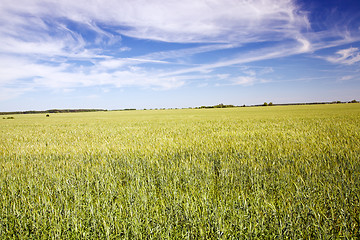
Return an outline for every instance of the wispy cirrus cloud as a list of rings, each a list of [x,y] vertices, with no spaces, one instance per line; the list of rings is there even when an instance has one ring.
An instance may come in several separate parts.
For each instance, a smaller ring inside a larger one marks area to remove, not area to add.
[[[156,59],[160,60],[165,59],[176,59],[190,56],[198,54],[203,53],[221,50],[235,48],[240,46],[240,44],[234,43],[229,43],[225,44],[217,43],[218,44],[213,44],[209,45],[207,44],[202,46],[190,48],[184,48],[176,50],[162,51],[152,53],[141,56],[141,58],[146,59]]]
[[[256,85],[254,84],[266,83],[270,82],[270,81],[266,79],[267,75],[275,71],[272,68],[243,65],[239,67],[239,71],[235,74],[220,74],[216,75],[217,81],[216,86],[233,86],[238,85],[246,87]]]
[[[323,58],[330,62],[335,63],[350,65],[360,62],[360,52],[358,48],[351,47],[351,48],[344,49],[340,50],[337,51],[335,56],[331,56],[325,57]]]
[[[228,0],[222,1],[195,1],[188,0],[182,1],[170,0],[165,2],[160,0],[147,1],[143,0],[129,1],[119,1],[111,0],[104,4],[98,1],[72,1],[68,0],[60,1],[50,1],[42,0],[22,1],[15,4],[11,1],[3,0],[2,7],[9,17],[25,15],[36,16],[42,19],[58,19],[65,18],[75,22],[86,24],[101,35],[112,35],[98,27],[94,22],[109,24],[115,31],[128,36],[139,38],[173,42],[247,42],[257,40],[263,41],[267,39],[289,37],[308,25],[305,14],[298,11],[295,3],[289,0],[249,1]],[[43,23],[37,26],[47,27]],[[36,18],[37,21],[42,21]]]
[[[42,0],[22,1],[15,4],[11,1],[5,0],[1,3],[0,52],[6,56],[2,59],[9,64],[2,65],[4,84],[19,81],[25,81],[34,87],[67,88],[108,84],[118,87],[131,85],[166,88],[178,87],[184,84],[185,79],[192,79],[193,75],[184,76],[184,73],[212,71],[213,68],[230,65],[240,61],[228,61],[223,64],[218,63],[175,71],[156,71],[150,68],[139,68],[134,66],[145,64],[164,64],[166,59],[175,59],[213,51],[235,48],[244,43],[284,37],[291,37],[294,32],[297,37],[300,31],[307,23],[303,20],[305,15],[295,13],[296,5],[290,0],[272,1],[198,1],[194,2],[189,0],[181,2],[172,0],[164,2],[159,0],[149,1],[110,1],[105,4],[95,1],[52,1]],[[141,56],[118,57],[117,54],[132,48],[121,44],[121,35],[144,39],[158,40],[166,42],[191,43],[203,44],[195,47],[183,47],[176,50],[152,52]],[[114,52],[106,46],[120,43],[118,50]],[[79,60],[87,62],[85,66]]]
[[[346,75],[348,76],[344,76],[340,78],[340,81],[346,81],[350,80],[354,78],[354,76],[350,75]]]
[[[16,71],[19,67],[19,61],[14,60],[12,63],[7,63],[6,67],[0,70],[0,74],[3,76],[1,84],[6,86],[10,86],[15,82],[19,83],[23,82],[29,84],[29,83],[35,88],[45,87],[46,88],[61,88],[82,87],[107,85],[111,85],[117,87],[133,86],[146,87],[154,87],[166,89],[171,88],[171,83],[176,87],[181,86],[184,82],[181,80],[175,83],[176,77],[164,78],[157,76],[156,72],[151,73],[140,68],[121,69],[110,72],[103,71],[102,67],[96,67],[73,69],[72,65],[64,63],[56,66],[41,64],[35,64],[30,61],[21,61],[22,66],[21,67],[22,71]]]
[[[236,85],[243,85],[245,86],[252,85],[258,80],[254,77],[250,76],[242,76],[238,77],[234,79],[233,80],[233,84]]]
[[[0,47],[1,61],[0,72],[2,77],[0,81],[0,91],[7,91],[13,87],[19,93],[41,88],[56,89],[60,88],[69,89],[87,86],[109,86],[118,88],[128,86],[168,89],[180,87],[195,79],[208,79],[212,78],[241,85],[250,85],[264,81],[259,72],[252,69],[240,70],[238,74],[222,74],[225,78],[210,75],[218,69],[254,62],[285,57],[312,52],[320,49],[357,41],[360,37],[347,29],[322,29],[315,32],[309,19],[309,12],[302,10],[297,1],[289,0],[211,0],[186,0],[182,1],[142,0],[108,0],[105,5],[102,1],[68,0],[57,1],[49,0],[20,0],[16,2],[8,0],[1,0],[0,5]],[[357,47],[338,51],[336,55],[325,59],[335,63],[352,64],[360,61]],[[143,47],[150,42],[163,42],[172,47],[159,48]],[[125,36],[139,42],[131,46],[132,41],[124,41]],[[209,57],[197,58],[206,54],[213,54]],[[258,47],[248,47],[257,43]],[[226,56],[221,54],[226,51]]]
[[[241,54],[239,54],[226,60],[222,60],[214,63],[204,64],[198,66],[180,69],[180,70],[169,72],[163,74],[164,76],[168,76],[184,74],[196,72],[210,72],[215,69],[224,67],[253,62],[270,59],[274,59],[293,55],[296,52],[301,54],[302,45],[295,43],[290,43],[288,44],[280,45],[276,46],[272,46],[272,48],[263,48],[246,52]]]

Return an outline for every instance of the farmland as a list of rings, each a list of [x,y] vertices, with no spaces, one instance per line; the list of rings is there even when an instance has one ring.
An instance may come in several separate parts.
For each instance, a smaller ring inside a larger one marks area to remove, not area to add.
[[[48,238],[59,239],[69,238],[74,239],[98,238],[117,239],[164,239],[194,238],[243,239],[267,239],[282,238],[297,239],[360,238],[360,104],[339,104],[333,105],[253,107],[241,108],[122,111],[79,113],[56,113],[46,117],[42,114],[14,115],[14,119],[0,119],[0,239]]]

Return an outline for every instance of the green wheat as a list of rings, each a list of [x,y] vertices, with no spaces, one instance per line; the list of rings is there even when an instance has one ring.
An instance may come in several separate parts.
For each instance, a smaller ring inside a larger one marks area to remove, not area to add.
[[[299,106],[282,106],[243,108],[133,111],[59,114],[51,114],[49,118],[42,114],[28,115],[18,115],[11,121],[0,119],[0,216],[0,239],[9,239],[215,239],[336,239],[341,238],[356,239],[360,237],[360,104],[340,104],[334,105]]]

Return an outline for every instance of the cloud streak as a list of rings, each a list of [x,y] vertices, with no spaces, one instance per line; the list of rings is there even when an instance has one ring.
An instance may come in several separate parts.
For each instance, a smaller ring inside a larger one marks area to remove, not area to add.
[[[144,88],[169,89],[177,88],[197,79],[215,79],[245,86],[263,82],[252,70],[239,71],[238,75],[227,74],[217,75],[222,77],[210,76],[212,72],[226,67],[314,52],[321,49],[353,42],[360,40],[359,36],[350,31],[329,29],[324,29],[316,32],[312,31],[308,12],[302,10],[296,1],[290,0],[211,0],[185,0],[181,1],[173,0],[136,0],[132,1],[120,0],[108,0],[105,5],[102,1],[68,0],[57,1],[49,0],[20,0],[16,2],[4,0],[0,2],[0,75],[0,90],[3,96],[10,96],[11,88],[18,94],[39,88],[58,89],[68,89],[93,86],[107,86],[119,88],[129,86]],[[334,63],[351,65],[360,62],[359,48],[349,48],[337,51],[335,56],[329,56],[324,59]],[[143,50],[145,44],[160,42],[168,44],[169,48],[151,48]],[[127,44],[126,37],[139,42],[134,45]],[[254,43],[259,46],[250,48]]]
[[[358,48],[350,47],[352,48],[344,49],[340,50],[336,52],[336,56],[331,56],[325,57],[326,60],[330,62],[335,63],[350,65],[360,62],[360,52]]]
[[[108,34],[94,24],[94,21],[111,25],[119,33],[133,37],[175,42],[201,42],[205,41],[222,42],[226,41],[231,42],[238,41],[247,42],[256,39],[263,41],[267,37],[273,38],[273,31],[279,37],[292,34],[308,24],[305,14],[297,11],[297,6],[290,0],[249,1],[241,0],[207,1],[200,0],[195,2],[190,0],[179,1],[173,0],[165,1],[159,0],[145,1],[147,0],[121,1],[109,0],[106,5],[96,0],[84,1],[72,1],[68,0],[58,1],[35,0],[21,1],[16,4],[7,0],[3,0],[2,5],[3,11],[18,15],[25,14],[35,16],[32,20],[41,22],[35,25],[46,29],[46,24],[40,19],[56,18],[65,18],[75,22],[86,24],[101,35]]]

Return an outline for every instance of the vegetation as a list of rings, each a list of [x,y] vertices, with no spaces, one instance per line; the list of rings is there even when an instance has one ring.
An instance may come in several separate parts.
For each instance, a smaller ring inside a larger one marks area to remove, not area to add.
[[[106,109],[50,109],[52,110],[38,111],[33,110],[27,111],[5,112],[0,112],[0,115],[23,114],[35,114],[62,113],[71,113],[92,112],[98,112],[109,111]],[[354,103],[358,103],[357,99],[352,101],[344,102],[339,101],[327,102],[321,102],[299,103],[294,103],[276,104],[277,106],[298,105],[308,105],[329,104],[333,104]],[[232,104],[226,105],[222,103],[212,106],[207,106],[195,107],[195,109],[214,108],[225,108],[242,107],[246,107],[246,105],[239,106],[231,105]],[[275,105],[271,102],[270,103],[264,102],[264,104],[258,105],[251,105],[248,107],[265,106],[271,106]],[[125,111],[138,110],[135,108],[124,108],[126,109],[110,110],[113,111]],[[166,108],[160,108],[160,110],[166,110]],[[187,109],[192,109],[192,107],[188,107]],[[153,109],[158,111],[158,108]],[[142,110],[146,110],[148,109],[144,109]]]
[[[68,113],[85,112],[95,112],[102,111],[106,111],[108,110],[100,109],[50,109],[52,110],[38,111],[33,110],[27,111],[9,112],[0,112],[0,115],[18,114],[36,114],[43,113],[41,114],[48,113]]]
[[[331,105],[297,106],[275,106],[267,108],[240,108],[192,109],[157,111],[115,111],[72,114],[68,113],[54,114],[49,118],[36,114],[20,115],[12,121],[1,121],[0,129],[0,239],[106,239],[214,239],[336,239],[340,238],[359,239],[360,201],[360,104],[335,104]]]
[[[221,103],[221,104],[216,105],[212,106],[203,106],[199,107],[200,109],[205,108],[231,108],[236,106],[232,105],[226,105]]]

